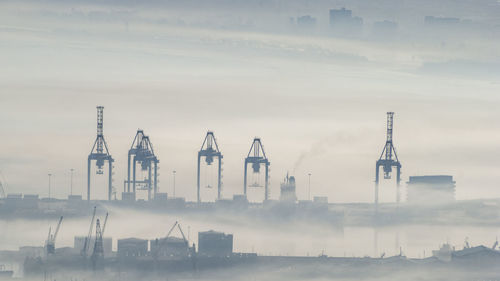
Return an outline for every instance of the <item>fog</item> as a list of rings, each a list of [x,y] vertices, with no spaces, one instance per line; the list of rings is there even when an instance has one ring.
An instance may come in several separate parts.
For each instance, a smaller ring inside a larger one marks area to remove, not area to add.
[[[262,255],[304,256],[318,256],[322,254],[341,257],[356,257],[371,256],[377,257],[383,253],[389,256],[399,255],[401,249],[404,255],[414,258],[422,258],[431,256],[431,250],[437,250],[442,243],[450,243],[458,249],[463,248],[466,239],[473,245],[482,245],[491,246],[500,233],[497,227],[485,225],[480,227],[472,225],[414,224],[372,227],[368,226],[353,226],[337,227],[324,223],[301,221],[284,222],[280,223],[238,215],[230,215],[226,213],[194,214],[161,214],[116,208],[111,208],[105,236],[113,238],[113,248],[116,252],[117,239],[130,238],[152,239],[164,237],[175,221],[179,221],[187,238],[193,243],[198,244],[197,232],[213,230],[234,234],[234,252],[255,253]],[[20,220],[2,221],[1,226],[3,230],[0,245],[0,249],[16,250],[21,246],[43,246],[50,225],[54,228],[57,220]],[[90,221],[90,216],[80,219],[68,218],[64,219],[58,238],[57,247],[74,247],[74,236],[86,236]],[[180,233],[174,231],[173,236],[180,237]]]

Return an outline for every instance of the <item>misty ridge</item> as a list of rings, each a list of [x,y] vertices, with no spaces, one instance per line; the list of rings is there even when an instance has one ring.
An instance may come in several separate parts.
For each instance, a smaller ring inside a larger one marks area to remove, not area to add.
[[[490,69],[489,64],[498,65],[497,56],[492,52],[495,46],[485,46],[485,43],[497,45],[500,23],[496,16],[499,8],[496,1],[466,2],[454,6],[453,2],[436,4],[432,1],[405,2],[404,8],[395,1],[383,1],[374,6],[355,1],[348,2],[320,1],[312,3],[301,1],[246,1],[130,1],[73,1],[69,3],[62,1],[45,1],[43,5],[36,2],[26,1],[24,5],[17,7],[7,0],[4,5],[4,29],[19,28],[24,32],[37,30],[63,36],[97,36],[125,40],[133,38],[161,43],[174,44],[183,38],[188,45],[195,43],[220,50],[258,51],[274,56],[309,56],[316,59],[330,58],[334,60],[345,60],[349,63],[360,62],[377,62],[383,48],[389,47],[414,52],[424,59],[413,63],[433,62],[424,69],[440,70],[434,64],[444,62],[483,65],[483,69]],[[352,32],[335,32],[335,21],[331,21],[330,9],[339,10],[340,17],[338,25]],[[359,19],[359,23],[349,23],[350,18]],[[366,53],[366,48],[374,49],[375,54]],[[266,34],[280,35],[276,40]],[[341,10],[346,8],[349,13],[344,15]],[[18,26],[15,22],[24,18]],[[479,47],[484,52],[475,52]],[[327,38],[339,38],[333,41]],[[13,13],[8,12],[11,6]]]

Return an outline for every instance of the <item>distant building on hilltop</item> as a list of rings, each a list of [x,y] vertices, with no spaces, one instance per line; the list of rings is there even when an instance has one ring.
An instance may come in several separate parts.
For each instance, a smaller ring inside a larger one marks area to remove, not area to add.
[[[305,15],[303,16],[297,17],[297,26],[301,28],[314,28],[316,25],[317,19],[309,15]]]
[[[455,181],[453,181],[453,177],[448,175],[430,175],[426,176],[411,176],[407,184],[407,202],[413,204],[440,204],[453,202],[455,199]]]
[[[392,21],[384,20],[385,21],[380,21],[374,22],[373,27],[373,34],[379,37],[390,36],[392,36],[396,34],[398,30],[398,23]]]
[[[335,32],[347,35],[359,34],[362,30],[363,24],[363,19],[360,17],[352,17],[352,11],[344,8],[340,9],[330,9],[329,14],[329,21],[331,29]]]
[[[436,27],[437,26],[455,26],[461,23],[461,21],[459,18],[449,17],[440,17],[430,16],[426,16],[424,20],[424,23],[427,25]]]

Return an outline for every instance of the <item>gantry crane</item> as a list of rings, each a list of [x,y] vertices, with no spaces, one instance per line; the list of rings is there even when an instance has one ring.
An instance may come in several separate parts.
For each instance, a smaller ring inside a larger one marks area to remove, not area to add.
[[[265,171],[265,177],[264,182],[265,180],[265,194],[264,196],[265,200],[268,200],[269,194],[268,186],[269,176],[269,169],[270,163],[266,155],[262,144],[260,138],[255,137],[252,144],[244,163],[244,192],[245,198],[247,195],[247,174],[248,164],[252,164],[252,169],[253,173],[260,173],[260,169],[261,165],[264,165]],[[251,187],[252,186],[256,187],[260,187],[260,183],[252,183]]]
[[[58,222],[55,232],[52,235],[51,231],[51,227],[49,227],[48,238],[47,236],[46,245],[46,252],[47,256],[50,255],[55,254],[55,244],[58,233],[63,219],[63,216],[61,216]]]
[[[112,185],[112,171],[114,159],[112,157],[110,153],[106,142],[104,138],[103,131],[103,106],[97,106],[97,136],[93,146],[91,152],[88,157],[87,192],[87,200],[90,201],[91,191],[91,164],[92,160],[95,160],[97,169],[96,172],[97,175],[102,175],[105,161],[109,162],[108,163],[108,200],[111,200],[113,190]]]
[[[148,136],[144,135],[144,131],[139,129],[137,132],[130,149],[128,153],[128,167],[127,188],[127,192],[131,193],[130,187],[132,182],[132,190],[135,198],[136,193],[136,189],[144,190],[148,190],[148,200],[151,200],[151,192],[153,189],[153,199],[156,195],[158,190],[158,165],[159,161],[154,152],[153,146]],[[137,163],[140,163],[142,171],[148,171],[148,176],[143,180],[136,180],[136,169]],[[132,181],[130,180],[131,166],[132,168]],[[141,188],[136,188],[136,184],[141,184]]]
[[[379,160],[376,161],[375,192],[375,205],[376,211],[378,211],[379,191],[379,168],[383,166],[384,179],[391,179],[392,169],[394,167],[396,167],[397,171],[396,181],[397,185],[397,191],[396,200],[399,204],[400,200],[400,193],[401,171],[401,164],[397,156],[396,150],[393,143],[393,120],[394,112],[387,112],[387,138],[386,143],[380,156]]]
[[[205,161],[207,165],[211,165],[214,161],[214,157],[218,159],[218,171],[217,194],[217,199],[220,200],[221,198],[222,176],[222,160],[223,156],[220,151],[217,144],[216,140],[212,131],[208,131],[201,147],[200,151],[198,152],[197,165],[197,201],[201,203],[200,192],[200,172],[201,158],[205,156]]]

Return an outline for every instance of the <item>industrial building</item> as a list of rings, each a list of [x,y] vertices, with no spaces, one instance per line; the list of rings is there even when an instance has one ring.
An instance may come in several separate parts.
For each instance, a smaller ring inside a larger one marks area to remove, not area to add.
[[[293,176],[288,176],[288,173],[286,177],[285,176],[284,182],[280,184],[280,201],[289,202],[297,202],[295,177]]]
[[[440,204],[453,202],[455,199],[455,181],[453,181],[453,177],[449,175],[428,175],[426,176],[410,176],[409,180],[407,183],[407,202],[413,204]]]
[[[104,237],[103,240],[103,245],[104,255],[108,256],[112,254],[112,238],[110,237]],[[74,249],[80,251],[84,248],[85,243],[85,239],[87,239],[87,237],[81,236],[75,236],[74,239]],[[93,252],[95,243],[95,237],[91,237],[89,245],[89,252]]]
[[[187,257],[189,254],[189,246],[187,241],[182,238],[172,237],[150,240],[150,252],[154,253],[159,257]]]
[[[118,257],[140,257],[147,256],[148,254],[148,240],[144,239],[132,238],[127,238],[125,239],[119,239],[118,242],[117,253]]]
[[[232,255],[233,249],[233,234],[226,234],[222,232],[218,232],[211,230],[204,232],[198,232],[198,251],[199,255],[203,256],[214,257],[227,257]]]

